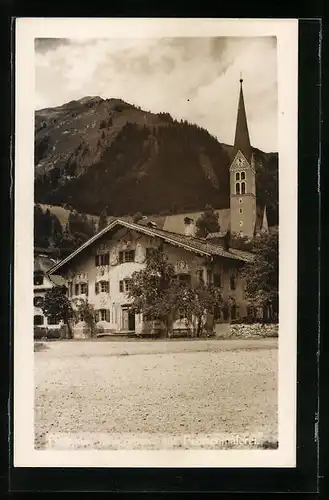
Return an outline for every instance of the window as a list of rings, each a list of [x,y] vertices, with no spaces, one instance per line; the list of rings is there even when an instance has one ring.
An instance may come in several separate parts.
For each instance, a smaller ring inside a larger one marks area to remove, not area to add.
[[[96,267],[109,265],[109,253],[105,253],[107,254],[96,255],[95,258],[95,263]]]
[[[213,275],[211,270],[207,270],[207,284],[211,284],[213,280]]]
[[[100,292],[103,293],[108,293],[109,291],[109,282],[105,281],[100,281],[99,284],[100,288]]]
[[[128,292],[130,289],[131,283],[131,279],[124,279],[119,282],[119,289],[121,293],[126,292]]]
[[[240,183],[237,182],[235,186],[236,192],[236,194],[240,194]]]
[[[96,295],[100,293],[109,293],[109,283],[110,282],[106,281],[95,282],[95,293]]]
[[[110,321],[110,311],[106,309],[100,309],[99,312],[99,321]]]
[[[198,270],[197,273],[198,281],[201,283],[205,282],[204,281],[203,274],[203,270],[201,269],[202,270]]]
[[[187,315],[185,311],[184,310],[180,310],[176,312],[175,319],[181,321],[185,320],[187,317]]]
[[[243,209],[241,207],[239,210],[240,215],[241,214],[243,213]]]
[[[243,182],[241,184],[241,194],[245,194],[246,190],[246,184],[247,183]]]
[[[237,315],[237,309],[236,305],[233,305],[231,308],[231,319],[234,320],[236,319]]]
[[[241,180],[245,180],[245,172],[241,172]]]
[[[125,279],[127,280],[124,280],[125,291],[128,292],[130,289],[131,284],[131,280],[129,279]]]
[[[231,290],[235,290],[236,288],[236,278],[235,276],[231,276],[230,279],[230,286]]]
[[[44,317],[41,315],[35,315],[34,318],[34,324],[35,326],[39,326],[44,324]]]
[[[236,174],[236,180],[239,181],[240,179],[240,174],[238,171]]]
[[[34,306],[37,307],[42,307],[44,301],[43,297],[39,296],[35,296],[33,300]]]
[[[79,284],[75,284],[75,295],[79,295]]]
[[[68,297],[72,297],[72,290],[73,292],[72,288],[73,288],[72,282],[68,282]]]
[[[49,317],[47,321],[48,323],[48,325],[57,325],[59,323],[57,319],[53,317]]]
[[[34,285],[39,286],[37,285],[42,285],[44,280],[44,279],[43,275],[39,274],[35,274],[34,277]]]
[[[215,274],[214,277],[214,286],[217,287],[221,287],[221,275],[219,274]]]
[[[249,317],[253,317],[254,315],[254,307],[252,306],[248,306],[247,309],[247,316]]]
[[[119,261],[120,263],[129,262],[134,262],[135,258],[135,251],[133,250],[130,250],[126,251],[120,251],[119,254]]]
[[[80,294],[83,294],[88,295],[88,284],[86,283],[81,283],[80,286]]]
[[[224,321],[227,321],[229,317],[229,313],[228,308],[229,307],[225,306],[223,308],[223,317]]]

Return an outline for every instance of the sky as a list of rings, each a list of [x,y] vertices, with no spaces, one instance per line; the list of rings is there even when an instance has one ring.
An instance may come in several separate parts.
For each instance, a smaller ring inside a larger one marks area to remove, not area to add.
[[[275,37],[252,37],[178,38],[128,39],[117,38],[76,40],[72,39],[39,38],[35,40],[35,109],[57,106],[87,96],[99,96],[103,98],[119,98],[153,113],[168,112],[176,119],[184,119],[205,128],[221,142],[233,145],[239,93],[239,80],[242,73],[244,95],[250,136],[252,145],[266,152],[277,151],[277,53]]]

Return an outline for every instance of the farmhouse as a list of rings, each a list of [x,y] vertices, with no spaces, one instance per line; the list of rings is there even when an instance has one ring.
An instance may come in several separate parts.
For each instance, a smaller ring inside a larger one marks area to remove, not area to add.
[[[243,264],[254,258],[250,253],[228,248],[226,234],[219,233],[210,239],[203,239],[188,235],[181,235],[156,228],[151,224],[137,224],[117,219],[71,254],[49,270],[49,276],[60,274],[67,283],[68,297],[73,301],[80,298],[86,300],[94,306],[98,330],[113,333],[142,333],[146,325],[141,314],[136,314],[130,309],[131,301],[128,296],[130,280],[133,273],[145,267],[148,254],[160,246],[170,262],[174,265],[178,278],[193,283],[199,280],[220,287],[223,299],[223,306],[216,311],[215,319],[216,323],[225,323],[248,314],[248,305],[244,298],[243,287],[239,272]],[[74,336],[84,335],[85,326],[82,318],[73,326]],[[177,318],[173,325],[173,330],[185,329],[184,318]]]

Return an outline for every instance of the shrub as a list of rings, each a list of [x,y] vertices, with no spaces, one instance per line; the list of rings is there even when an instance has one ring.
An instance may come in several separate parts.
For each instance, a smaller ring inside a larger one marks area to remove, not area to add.
[[[47,339],[58,339],[63,337],[62,332],[62,328],[58,328],[60,329],[48,329],[46,336]]]
[[[35,326],[34,327],[34,339],[39,339],[43,338],[47,336],[47,329],[45,327]]]

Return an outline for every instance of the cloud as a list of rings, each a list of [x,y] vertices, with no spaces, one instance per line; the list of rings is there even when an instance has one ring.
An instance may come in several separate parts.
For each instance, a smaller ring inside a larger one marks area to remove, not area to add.
[[[78,99],[87,95],[98,95],[104,98],[118,97],[154,112],[166,111],[178,119],[182,118],[205,127],[221,141],[231,144],[234,137],[240,74],[243,73],[245,98],[251,138],[254,146],[267,151],[277,150],[277,84],[276,39],[272,37],[238,38],[219,38],[124,39],[116,38],[109,39],[83,40],[54,39],[36,44],[36,108],[60,105],[73,99]]]

